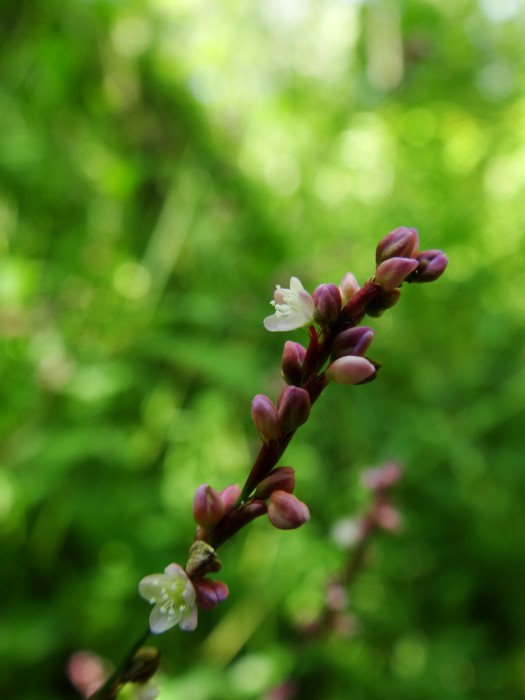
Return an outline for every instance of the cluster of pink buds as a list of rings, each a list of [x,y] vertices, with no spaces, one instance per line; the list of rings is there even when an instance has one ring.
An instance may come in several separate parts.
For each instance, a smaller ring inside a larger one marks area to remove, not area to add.
[[[257,507],[257,515],[267,513],[269,521],[277,528],[284,530],[295,529],[308,521],[310,516],[307,506],[296,498],[293,494],[295,487],[295,473],[293,467],[279,467],[274,469],[258,484],[250,501],[252,508]],[[232,510],[241,493],[240,487],[236,485],[228,487],[219,493],[209,485],[202,485],[196,490],[193,506],[193,514],[198,526],[196,540],[204,540],[212,527],[217,524]]]
[[[351,549],[364,543],[378,530],[393,533],[397,533],[402,527],[402,517],[399,511],[394,505],[391,498],[392,490],[402,478],[402,470],[398,464],[390,462],[380,467],[366,470],[362,475],[361,480],[366,489],[372,493],[372,501],[366,513],[360,517],[355,518],[351,517],[341,519],[334,526],[331,537],[343,547]]]
[[[400,512],[393,504],[391,498],[391,491],[401,479],[403,474],[401,467],[395,463],[391,462],[377,468],[366,470],[362,476],[362,483],[372,492],[373,498],[372,506],[364,521],[363,531],[377,529],[392,533],[396,533],[401,529],[403,521]]]
[[[403,282],[416,283],[427,283],[437,280],[444,272],[448,263],[447,257],[442,251],[434,249],[419,252],[419,239],[417,231],[411,228],[400,227],[391,232],[381,240],[376,249],[376,260],[377,268],[373,281],[381,287],[383,291],[365,311],[369,316],[379,316],[387,309],[393,306],[399,299],[399,287]]]

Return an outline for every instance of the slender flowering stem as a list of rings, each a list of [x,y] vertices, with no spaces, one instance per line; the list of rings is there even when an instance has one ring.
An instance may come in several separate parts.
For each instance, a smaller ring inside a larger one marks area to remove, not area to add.
[[[209,611],[229,595],[226,583],[206,578],[207,574],[219,571],[222,565],[215,551],[254,519],[266,514],[274,527],[287,530],[302,526],[310,517],[309,508],[293,494],[296,482],[293,467],[278,466],[280,460],[299,427],[308,420],[311,408],[331,381],[347,385],[367,383],[376,377],[380,364],[364,356],[375,332],[366,326],[353,330],[366,316],[378,316],[398,302],[402,282],[431,282],[442,274],[447,264],[446,256],[439,250],[418,252],[419,238],[415,229],[398,228],[380,241],[376,250],[376,274],[360,288],[352,273],[346,273],[340,285],[322,283],[311,296],[296,277],[291,277],[289,290],[277,287],[273,300],[274,314],[263,320],[268,331],[289,331],[304,327],[308,329],[309,339],[308,347],[289,341],[285,343],[281,371],[286,384],[276,405],[269,397],[259,394],[252,401],[252,418],[263,442],[243,487],[232,485],[219,492],[206,483],[197,488],[193,505],[193,514],[198,527],[185,569],[174,563],[167,566],[164,574],[154,574],[141,580],[139,591],[154,607],[150,618],[151,630],[157,634],[178,624],[182,629],[191,630],[197,625],[197,606]],[[366,525],[368,532],[339,581],[348,584],[362,566],[369,535],[378,527],[391,528],[395,518],[387,502],[378,504],[382,507]],[[94,696],[92,700],[109,700],[116,697],[121,685],[129,680],[126,669],[147,635],[143,635],[118,669]]]

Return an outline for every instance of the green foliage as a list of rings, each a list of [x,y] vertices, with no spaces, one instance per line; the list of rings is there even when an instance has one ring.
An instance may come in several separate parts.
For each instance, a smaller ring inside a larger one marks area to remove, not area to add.
[[[249,417],[250,398],[261,391],[276,396],[282,341],[262,328],[273,286],[297,274],[308,288],[353,271],[362,283],[373,272],[374,248],[380,237],[398,225],[416,226],[425,248],[440,247],[450,255],[449,271],[433,286],[404,286],[399,306],[370,324],[378,331],[370,354],[384,364],[377,382],[359,388],[329,387],[284,459],[297,469],[298,496],[309,504],[313,521],[297,533],[279,532],[258,521],[225,547],[221,557],[232,597],[213,613],[203,613],[196,633],[171,632],[157,640],[163,656],[161,699],[184,697],[194,700],[253,699],[290,676],[298,680],[301,698],[451,700],[523,697],[525,690],[525,617],[520,599],[525,586],[522,444],[525,386],[523,365],[525,128],[523,9],[517,2],[321,2],[213,3],[205,0],[39,1],[3,4],[0,103],[0,377],[1,405],[0,537],[2,543],[0,667],[1,697],[36,700],[72,697],[63,669],[70,654],[85,647],[118,662],[150,613],[136,591],[139,579],[173,561],[184,563],[194,530],[190,508],[195,487],[206,481],[218,489],[243,480],[259,443]],[[359,631],[350,639],[330,638],[298,652],[292,625],[312,618],[321,605],[324,581],[345,559],[328,537],[332,522],[364,505],[358,471],[386,459],[404,461],[407,475],[397,497],[407,525],[401,536],[376,541],[368,567],[351,594]]]

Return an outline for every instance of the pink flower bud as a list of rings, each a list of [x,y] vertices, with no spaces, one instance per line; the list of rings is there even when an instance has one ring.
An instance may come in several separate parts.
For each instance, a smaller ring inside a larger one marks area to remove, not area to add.
[[[82,696],[88,698],[99,688],[103,685],[108,676],[108,670],[104,661],[93,653],[88,651],[78,651],[71,655],[67,663],[67,673],[69,680]]]
[[[393,487],[402,477],[402,468],[397,464],[392,462],[377,468],[369,469],[364,471],[361,478],[363,484],[372,491],[384,491]]]
[[[223,516],[225,511],[223,502],[218,492],[206,483],[197,488],[194,498],[193,505],[193,515],[197,524],[205,528],[211,528],[220,521]]]
[[[388,234],[380,241],[376,249],[376,261],[377,265],[391,258],[396,257],[408,258],[414,257],[417,252],[419,244],[417,230],[403,227],[399,227]]]
[[[358,384],[372,377],[376,372],[375,366],[365,358],[356,356],[345,356],[337,359],[327,368],[326,373],[328,378],[338,383],[350,385]]]
[[[284,433],[291,432],[307,421],[311,410],[311,402],[308,392],[304,389],[293,386],[288,386],[282,392],[278,402],[277,412],[279,424]]]
[[[348,606],[348,592],[344,585],[337,581],[331,581],[328,585],[326,591],[326,605],[331,611],[338,612],[345,610]]]
[[[281,432],[277,416],[277,409],[271,400],[266,396],[262,394],[258,394],[253,399],[251,408],[252,418],[255,425],[260,435],[264,442],[275,440],[280,436]]]
[[[342,305],[345,305],[354,295],[360,288],[358,283],[355,277],[352,273],[348,272],[344,276],[339,286],[340,291],[342,299]]]
[[[306,349],[298,343],[290,341],[286,341],[284,346],[281,365],[283,377],[288,384],[295,385],[299,385],[301,381],[303,368],[304,359],[306,354]]]
[[[258,485],[255,492],[255,498],[266,500],[274,491],[279,490],[284,491],[289,493],[293,493],[295,486],[295,473],[293,468],[289,467],[280,467],[275,469],[263,480]]]
[[[337,285],[333,284],[322,284],[316,288],[313,294],[313,298],[315,303],[314,320],[321,325],[327,326],[333,324],[337,319],[341,310],[342,303],[342,299],[340,291]]]
[[[348,638],[353,637],[359,632],[359,624],[357,618],[353,615],[349,613],[340,613],[335,618],[333,622],[333,628],[336,633],[342,637]]]
[[[281,490],[276,490],[270,496],[268,502],[268,518],[274,527],[284,530],[294,529],[299,527],[305,523],[310,519],[309,509],[306,505],[291,494]]]
[[[392,257],[379,264],[373,281],[382,286],[384,290],[391,291],[400,285],[419,265],[418,261],[411,258],[397,257]]]
[[[234,484],[227,487],[220,492],[220,497],[223,503],[224,507],[225,513],[230,511],[233,507],[239,498],[241,493],[241,488],[238,484]]]
[[[434,249],[425,251],[417,255],[418,267],[408,276],[406,281],[420,283],[431,282],[439,278],[445,270],[448,264],[448,260],[445,254],[439,250]]]
[[[373,514],[373,519],[377,527],[389,532],[397,532],[402,528],[403,520],[401,515],[397,508],[387,501],[382,501],[377,506]]]
[[[369,327],[361,326],[348,329],[338,334],[335,339],[332,348],[332,359],[336,359],[348,355],[363,356],[368,349],[373,339],[375,332]]]
[[[224,582],[201,578],[203,579],[194,579],[193,584],[196,595],[197,606],[206,611],[214,609],[217,605],[225,600],[229,594],[228,586]]]

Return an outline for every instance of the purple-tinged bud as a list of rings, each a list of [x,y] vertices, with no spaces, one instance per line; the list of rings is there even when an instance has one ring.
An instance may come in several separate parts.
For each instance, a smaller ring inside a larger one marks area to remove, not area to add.
[[[374,297],[365,307],[365,313],[371,317],[379,317],[387,310],[395,305],[399,301],[400,295],[400,290],[397,288],[390,291],[381,290],[381,292]]]
[[[418,262],[418,267],[406,278],[406,282],[424,283],[433,281],[439,278],[445,270],[448,264],[448,260],[445,254],[441,250],[434,249],[425,251],[418,254],[416,258]]]
[[[275,469],[264,479],[260,482],[256,489],[254,497],[260,499],[264,500],[268,499],[273,492],[279,490],[289,493],[293,493],[295,486],[295,473],[293,468],[289,467],[280,467]]]
[[[206,483],[197,488],[194,498],[193,505],[193,515],[197,524],[205,528],[210,528],[217,524],[222,518],[225,511],[223,502],[218,492]]]
[[[376,250],[376,264],[379,265],[383,262],[391,258],[398,257],[407,258],[414,257],[418,250],[419,242],[417,231],[411,228],[399,227],[388,234],[378,243]]]
[[[312,295],[315,303],[314,320],[322,326],[328,326],[333,324],[337,319],[341,310],[342,302],[341,294],[338,286],[334,284],[323,284],[318,286]]]
[[[373,520],[376,526],[386,531],[393,532],[398,532],[402,527],[403,523],[403,519],[398,509],[394,507],[391,503],[385,500],[378,503],[373,513]]]
[[[358,290],[359,292],[360,287],[355,277],[352,273],[348,272],[344,276],[339,286],[340,291],[342,299],[342,305],[346,305],[346,304],[354,295]]]
[[[267,504],[268,508],[268,518],[274,527],[284,530],[294,529],[299,527],[305,523],[310,519],[310,515],[308,507],[294,496],[284,491],[276,490],[270,496]]]
[[[310,396],[306,390],[295,386],[288,386],[282,392],[278,402],[277,413],[279,424],[283,432],[287,433],[296,429],[307,421],[310,414],[311,406]]]
[[[349,385],[358,384],[372,377],[376,372],[376,367],[368,360],[362,357],[348,355],[337,359],[331,363],[326,372],[328,378],[338,383]]]
[[[405,278],[409,276],[419,265],[418,261],[412,258],[396,257],[392,257],[381,263],[377,268],[374,280],[377,284],[381,285],[385,291],[390,291],[401,285]]]
[[[301,383],[304,359],[306,354],[306,349],[298,343],[291,341],[286,341],[284,347],[283,351],[281,369],[282,367],[282,375],[286,382],[291,385],[298,385]]]
[[[375,332],[370,327],[362,326],[348,329],[338,334],[333,343],[331,356],[333,360],[348,355],[364,356],[373,339]]]
[[[241,488],[238,484],[234,484],[229,486],[222,490],[219,494],[224,506],[225,513],[229,512],[233,507],[238,500],[241,494]]]
[[[325,601],[326,605],[331,611],[338,612],[345,610],[348,606],[349,599],[348,592],[344,585],[338,581],[331,581],[326,588],[326,599]]]
[[[224,582],[202,578],[204,579],[196,579],[192,582],[195,590],[197,605],[202,609],[208,611],[214,609],[217,605],[225,600],[229,594],[228,586]]]
[[[277,416],[277,409],[271,400],[266,396],[262,394],[258,394],[253,399],[251,407],[252,419],[260,435],[264,442],[275,440],[280,436],[281,432]]]
[[[403,473],[401,468],[398,464],[391,462],[377,468],[368,469],[363,472],[361,479],[363,484],[369,489],[376,492],[391,489],[401,478]]]

